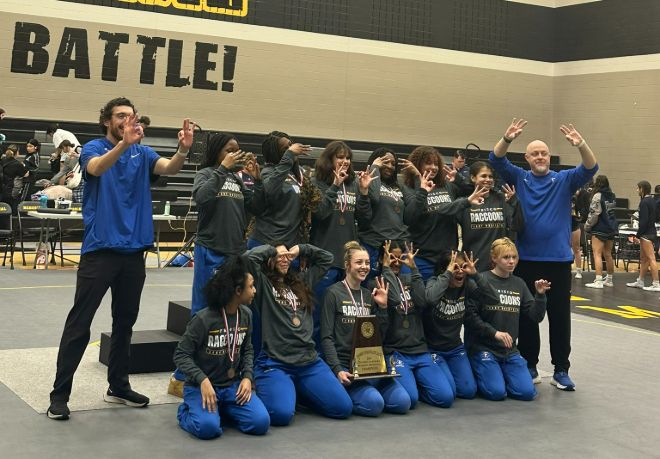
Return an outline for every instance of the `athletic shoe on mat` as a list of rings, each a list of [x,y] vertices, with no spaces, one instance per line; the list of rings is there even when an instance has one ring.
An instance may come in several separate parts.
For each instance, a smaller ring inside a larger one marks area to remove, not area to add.
[[[48,418],[56,420],[65,420],[69,419],[70,411],[67,405],[67,402],[61,401],[52,401],[48,409],[47,414]]]
[[[550,383],[555,386],[559,389],[565,391],[575,391],[575,385],[571,379],[566,371],[559,371],[554,373],[553,377]]]
[[[124,404],[128,406],[135,407],[143,407],[149,404],[149,398],[132,390],[121,392],[114,392],[109,387],[107,391],[104,395],[104,401],[111,403]]]
[[[528,369],[531,377],[534,384],[539,384],[542,382],[541,377],[538,372],[536,367],[529,367]]]

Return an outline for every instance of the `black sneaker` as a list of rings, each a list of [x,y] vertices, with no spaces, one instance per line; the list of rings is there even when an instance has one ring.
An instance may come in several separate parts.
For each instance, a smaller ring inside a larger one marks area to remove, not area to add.
[[[104,396],[104,401],[111,403],[124,404],[128,406],[135,407],[143,407],[149,405],[149,398],[130,389],[128,391],[120,392],[114,392],[109,388]]]
[[[52,401],[47,411],[48,418],[56,420],[68,420],[70,415],[70,411],[67,405],[67,402],[61,401]]]

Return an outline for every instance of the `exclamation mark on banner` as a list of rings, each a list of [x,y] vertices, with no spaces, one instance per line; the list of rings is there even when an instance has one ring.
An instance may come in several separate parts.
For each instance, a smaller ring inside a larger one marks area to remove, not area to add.
[[[223,80],[222,85],[222,91],[227,92],[233,92],[234,88],[234,84],[233,82],[236,63],[237,47],[233,46],[224,46]]]

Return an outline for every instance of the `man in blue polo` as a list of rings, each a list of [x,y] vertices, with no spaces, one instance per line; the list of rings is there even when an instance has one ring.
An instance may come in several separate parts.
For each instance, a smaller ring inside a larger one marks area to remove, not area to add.
[[[178,173],[183,165],[193,140],[193,125],[187,118],[178,134],[179,147],[172,159],[161,158],[153,149],[139,144],[144,134],[133,105],[127,98],[117,98],[110,101],[101,109],[99,123],[105,137],[93,140],[84,145],[79,162],[86,180],[83,198],[83,219],[85,227],[73,307],[67,317],[59,348],[56,377],[50,397],[51,404],[47,412],[48,418],[63,420],[69,418],[70,412],[67,405],[72,387],[73,377],[89,341],[91,323],[105,293],[111,288],[113,320],[108,370],[109,387],[103,398],[108,402],[140,407],[146,406],[150,401],[147,397],[132,390],[128,378],[130,344],[133,326],[138,316],[140,298],[145,278],[143,251],[153,245],[153,228],[150,178],[155,175],[172,175]]]
[[[568,141],[580,151],[582,164],[574,168],[557,172],[550,170],[550,154],[548,146],[540,140],[534,140],[526,148],[525,158],[530,167],[528,171],[514,165],[506,158],[508,146],[522,133],[527,121],[515,118],[490,154],[490,162],[507,183],[514,185],[525,216],[525,228],[518,236],[517,242],[520,258],[515,274],[523,278],[532,292],[536,279],[546,279],[551,282],[552,288],[547,295],[547,311],[549,324],[550,348],[554,373],[551,383],[561,390],[574,391],[576,386],[568,375],[571,334],[570,302],[571,290],[571,267],[573,256],[570,244],[571,196],[594,176],[598,169],[595,155],[582,137],[572,125],[559,127]],[[525,359],[535,384],[541,381],[536,368],[539,359],[540,339],[538,324],[521,315],[518,348]]]

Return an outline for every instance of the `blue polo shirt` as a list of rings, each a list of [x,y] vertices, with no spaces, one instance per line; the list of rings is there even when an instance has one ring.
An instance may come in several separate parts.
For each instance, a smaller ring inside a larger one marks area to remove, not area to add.
[[[489,159],[494,168],[508,184],[514,185],[524,213],[526,227],[518,235],[516,243],[521,260],[536,261],[571,262],[573,258],[570,242],[571,232],[571,198],[576,191],[590,180],[598,170],[598,165],[589,170],[581,164],[575,168],[558,172],[552,171],[543,176],[535,176],[532,172],[513,165],[506,157],[498,158],[491,151]]]
[[[86,167],[90,159],[104,155],[115,146],[105,138],[90,141],[84,145],[80,159],[81,168],[85,174],[85,185],[83,197],[83,219],[85,228],[81,254],[104,249],[127,253],[136,252],[153,246],[154,234],[152,215],[152,204],[150,186],[150,176],[157,161],[160,157],[152,148],[137,144],[130,146],[110,169],[98,177],[86,173]]]

